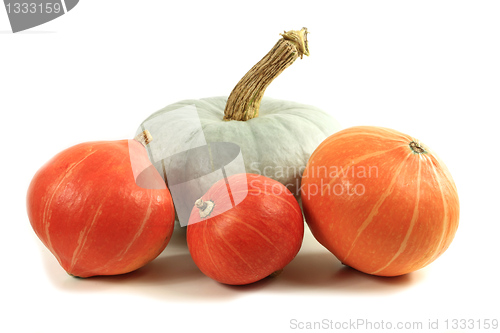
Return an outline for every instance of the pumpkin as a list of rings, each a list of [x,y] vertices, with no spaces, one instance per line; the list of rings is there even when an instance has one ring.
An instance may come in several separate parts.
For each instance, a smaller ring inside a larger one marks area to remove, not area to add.
[[[174,209],[171,196],[163,180],[149,160],[144,146],[151,139],[145,133],[134,140],[100,141],[83,143],[71,147],[59,153],[38,170],[32,180],[28,190],[27,199],[28,216],[35,233],[56,258],[67,273],[79,277],[122,274],[138,269],[158,256],[166,246],[173,232],[174,220]]]
[[[190,253],[195,263],[204,274],[217,281],[225,284],[238,285],[253,283],[271,275],[277,275],[296,255],[301,247],[304,231],[304,224],[301,210],[293,194],[282,184],[264,176],[252,174],[237,174],[215,183],[208,192],[199,199],[193,208],[187,229],[187,242]],[[233,197],[244,194],[244,199],[235,205]],[[230,184],[229,192],[226,184]]]
[[[169,157],[191,149],[217,142],[233,143],[240,147],[245,169],[239,171],[258,174],[279,181],[300,199],[300,179],[310,155],[320,142],[340,128],[339,124],[333,117],[316,107],[295,102],[263,97],[265,89],[280,73],[298,58],[309,54],[307,39],[307,28],[302,30],[285,32],[270,52],[249,71],[238,83],[228,97],[215,97],[185,100],[167,106],[148,117],[138,129],[138,133],[148,129],[155,138],[149,149],[150,158],[164,178],[168,182],[181,178],[188,179],[199,173],[199,164],[191,161],[187,158],[170,159]],[[207,191],[214,182],[208,182],[195,199]],[[190,107],[195,109],[194,115],[188,116]],[[189,217],[192,201],[186,216]],[[172,190],[175,201],[176,194]]]
[[[449,171],[435,153],[413,137],[391,129],[367,126],[360,126],[343,130],[332,135],[319,145],[312,155],[305,170],[301,190],[303,207],[306,221],[316,239],[337,257],[344,264],[369,274],[383,276],[398,276],[423,268],[438,258],[449,247],[457,230],[459,218],[459,201],[456,187]]]

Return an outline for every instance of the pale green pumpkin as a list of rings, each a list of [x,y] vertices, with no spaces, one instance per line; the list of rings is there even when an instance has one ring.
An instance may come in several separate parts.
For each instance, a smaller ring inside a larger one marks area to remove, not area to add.
[[[192,179],[199,179],[223,166],[235,157],[237,153],[213,159],[214,150],[209,147],[206,153],[199,149],[213,143],[228,142],[239,146],[244,165],[243,172],[260,174],[281,182],[298,198],[300,197],[300,182],[303,171],[311,154],[324,139],[340,129],[340,125],[332,116],[313,106],[287,101],[263,97],[264,91],[274,78],[298,58],[309,54],[307,42],[307,29],[285,32],[282,37],[265,57],[254,66],[236,85],[229,97],[215,97],[196,100],[185,100],[168,106],[153,114],[144,121],[138,131],[148,130],[153,135],[153,141],[150,145],[150,158],[170,186]],[[205,183],[216,182],[217,178],[204,178]],[[186,211],[193,207],[192,197],[188,201]],[[177,211],[182,203],[176,202],[174,193],[174,201]],[[208,189],[213,184],[201,184]]]
[[[318,108],[308,105],[265,97],[261,101],[259,116],[245,121],[227,121],[223,120],[227,97],[214,97],[195,100],[185,100],[168,106],[158,111],[145,120],[142,127],[151,132],[159,156],[170,156],[174,153],[186,150],[181,147],[187,147],[193,139],[203,135],[208,143],[219,142],[229,142],[237,144],[240,148],[247,173],[259,174],[276,180],[287,186],[291,192],[298,196],[301,176],[310,156],[317,146],[327,137],[340,129],[339,123],[328,114]],[[167,124],[165,114],[191,105],[195,105],[201,124],[201,128],[189,128]],[[193,166],[186,159],[184,163],[180,162],[175,168],[194,174]],[[167,166],[170,170],[175,167],[171,165]],[[181,149],[173,152],[176,147]],[[166,130],[170,128],[175,130]]]

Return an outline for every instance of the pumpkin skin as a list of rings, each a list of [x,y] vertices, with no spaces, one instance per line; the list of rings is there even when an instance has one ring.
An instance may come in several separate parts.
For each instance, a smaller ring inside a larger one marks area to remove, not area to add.
[[[301,210],[297,201],[290,191],[280,183],[263,176],[251,174],[238,174],[227,178],[233,194],[248,191],[247,195],[244,200],[232,208],[227,196],[225,180],[218,181],[202,198],[203,201],[211,201],[215,204],[211,215],[201,219],[198,207],[194,207],[187,228],[187,241],[189,250],[195,263],[204,274],[221,283],[233,285],[243,285],[258,281],[284,268],[296,255],[301,247],[304,231],[304,224]]]
[[[174,210],[171,196],[161,177],[151,165],[144,146],[135,140],[89,142],[73,146],[57,154],[36,173],[28,189],[27,200],[28,217],[36,234],[57,259],[62,267],[71,275],[79,277],[122,274],[138,269],[158,256],[166,246],[173,232],[174,220]],[[137,185],[133,174],[141,174],[137,179],[142,178],[142,188]]]
[[[340,125],[333,117],[316,107],[293,102],[280,100],[264,97],[260,104],[259,116],[245,121],[223,121],[227,97],[212,97],[196,100],[184,100],[168,106],[154,113],[144,121],[138,129],[138,133],[146,129],[150,131],[154,137],[154,144],[158,151],[157,155],[167,157],[172,155],[171,151],[172,147],[186,147],[197,137],[201,134],[205,137],[207,143],[218,142],[228,142],[236,144],[241,148],[241,152],[247,173],[259,174],[277,181],[285,185],[296,197],[300,199],[300,182],[303,171],[311,154],[318,145],[327,137],[340,129]],[[192,105],[196,107],[201,126],[198,130],[187,131],[182,127],[172,127],[162,116],[168,113]],[[196,174],[196,166],[185,162],[165,166],[168,173],[182,171],[188,174]]]
[[[302,184],[302,202],[306,220],[315,238],[345,264],[365,273],[382,276],[398,276],[420,269],[437,259],[450,245],[457,230],[459,218],[459,201],[456,187],[449,171],[437,155],[410,136],[387,128],[360,126],[340,131],[326,139],[313,153],[305,171]]]

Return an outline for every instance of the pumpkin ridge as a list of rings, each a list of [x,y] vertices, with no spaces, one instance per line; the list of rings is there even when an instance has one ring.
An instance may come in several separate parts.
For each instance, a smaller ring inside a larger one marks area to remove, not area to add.
[[[217,228],[215,229],[219,236],[222,241],[228,246],[231,251],[237,255],[237,257],[253,271],[254,269],[243,257],[231,243],[227,241],[219,228]]]
[[[74,163],[70,168],[66,170],[66,171],[56,186],[50,198],[46,203],[44,208],[42,220],[42,225],[44,225],[45,234],[47,246],[51,251],[60,263],[60,258],[53,248],[49,231],[50,226],[50,222],[47,222],[47,215],[53,200],[60,187],[65,180],[70,176],[72,172],[76,167],[90,156],[94,154],[98,150],[93,150],[79,161]]]
[[[141,235],[143,233],[146,222],[148,221],[151,215],[152,209],[153,196],[150,191],[149,193],[148,191],[150,198],[146,212],[144,217],[140,224],[139,230],[135,233],[132,239],[126,247],[117,255],[118,259],[118,261],[121,261],[124,255],[128,252],[130,248],[136,241]]]
[[[107,194],[102,196],[101,202],[96,211],[99,211],[99,216],[95,215],[90,227],[87,226],[83,229],[86,230],[86,236],[87,238],[91,231],[101,214],[106,211],[106,200],[113,196],[112,188],[108,188]],[[89,273],[94,274],[94,272],[98,272],[110,266],[111,263],[121,260],[110,259],[100,266],[92,268],[92,269],[81,272],[73,276],[87,276]],[[123,156],[121,161],[117,165],[123,166],[127,169],[133,174],[132,167],[130,160],[130,156]],[[109,142],[110,144],[114,144],[115,148],[122,149],[122,146],[118,142]],[[83,249],[84,251],[85,241],[78,252],[78,256],[81,256]],[[71,272],[78,261],[77,257],[72,265],[71,269],[67,272]],[[135,139],[133,139],[140,143],[144,146],[144,143]],[[129,147],[127,141],[127,150]],[[133,177],[133,175],[129,175],[129,177]],[[104,205],[104,210],[102,209]],[[74,252],[76,252],[76,247]]]
[[[256,160],[258,161],[262,161],[262,155],[261,151],[262,151],[261,143],[257,138],[258,134],[257,132],[257,128],[253,126],[248,126],[249,129],[251,134],[251,138],[252,143],[249,143],[248,146],[253,148],[253,151],[257,153],[257,157]],[[246,166],[245,169],[248,174],[249,170],[246,170]],[[242,150],[244,149],[240,147]],[[250,141],[250,137],[249,140],[247,141]]]
[[[353,160],[345,165],[343,166],[341,170],[344,170],[349,167],[358,164],[358,163],[377,156],[382,155],[397,149],[402,148],[399,146],[397,146],[390,149],[382,151],[372,152],[359,157],[355,160]],[[329,182],[327,187],[329,188],[336,179],[340,178],[340,174],[338,172],[335,176],[331,178]],[[325,189],[323,189],[321,193],[321,196],[323,196],[325,191]]]
[[[430,163],[431,168],[435,177],[435,182],[437,183],[440,193],[442,201],[443,207],[443,217],[442,228],[443,228],[439,242],[435,250],[434,255],[430,256],[429,260],[424,264],[426,265],[434,260],[441,255],[441,250],[447,245],[443,242],[448,231],[450,227],[448,222],[449,214],[448,207],[443,190],[441,183],[440,178],[435,167],[433,163]]]
[[[419,215],[419,206],[421,191],[420,187],[421,181],[421,161],[419,158],[418,162],[419,164],[417,178],[417,183],[416,181],[417,187],[416,191],[417,193],[416,200],[414,210],[411,221],[410,220],[410,225],[406,234],[398,250],[395,255],[391,258],[387,264],[381,268],[368,274],[377,274],[386,269],[391,265],[393,261],[401,255],[407,247],[407,243],[409,239]]]
[[[367,218],[363,222],[361,226],[359,227],[356,235],[346,255],[341,261],[346,261],[350,255],[358,240],[361,234],[371,223],[377,214],[379,209],[385,200],[392,192],[395,188],[396,181],[400,174],[406,162],[409,158],[409,156],[403,161],[402,161],[396,169],[387,189],[385,191],[380,197],[371,210]]]
[[[243,225],[256,233],[269,244],[277,250],[279,249],[274,245],[270,239],[263,234],[257,229],[251,225],[247,223],[241,219],[235,214],[231,213],[231,211],[226,212],[227,216],[231,218],[231,219],[241,223]]]
[[[88,223],[82,231],[81,231],[78,239],[77,244],[73,253],[68,271],[69,272],[73,272],[74,267],[78,261],[81,254],[84,248],[89,234],[95,225],[96,222],[102,213],[102,209],[103,203],[101,203],[96,210],[96,211],[89,226]]]

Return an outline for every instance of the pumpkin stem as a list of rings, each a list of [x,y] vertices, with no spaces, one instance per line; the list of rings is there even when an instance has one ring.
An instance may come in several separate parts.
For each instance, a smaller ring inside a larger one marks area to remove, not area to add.
[[[415,141],[411,141],[409,145],[411,149],[414,153],[419,154],[426,153],[426,151],[421,144]]]
[[[199,209],[199,213],[201,218],[204,218],[210,215],[213,210],[215,205],[213,201],[209,200],[207,201],[203,201],[202,198],[199,199],[195,201],[195,206]]]
[[[274,79],[278,76],[299,57],[301,58],[305,55],[309,55],[307,36],[308,31],[305,27],[298,31],[292,30],[279,35],[283,36],[266,55],[245,74],[235,87],[228,98],[225,108],[223,120],[232,120],[245,121],[257,117],[259,112],[260,103],[263,97],[265,90]]]
[[[149,131],[147,130],[145,130],[138,135],[133,139],[139,142],[145,147],[151,142],[152,142],[153,139]]]

